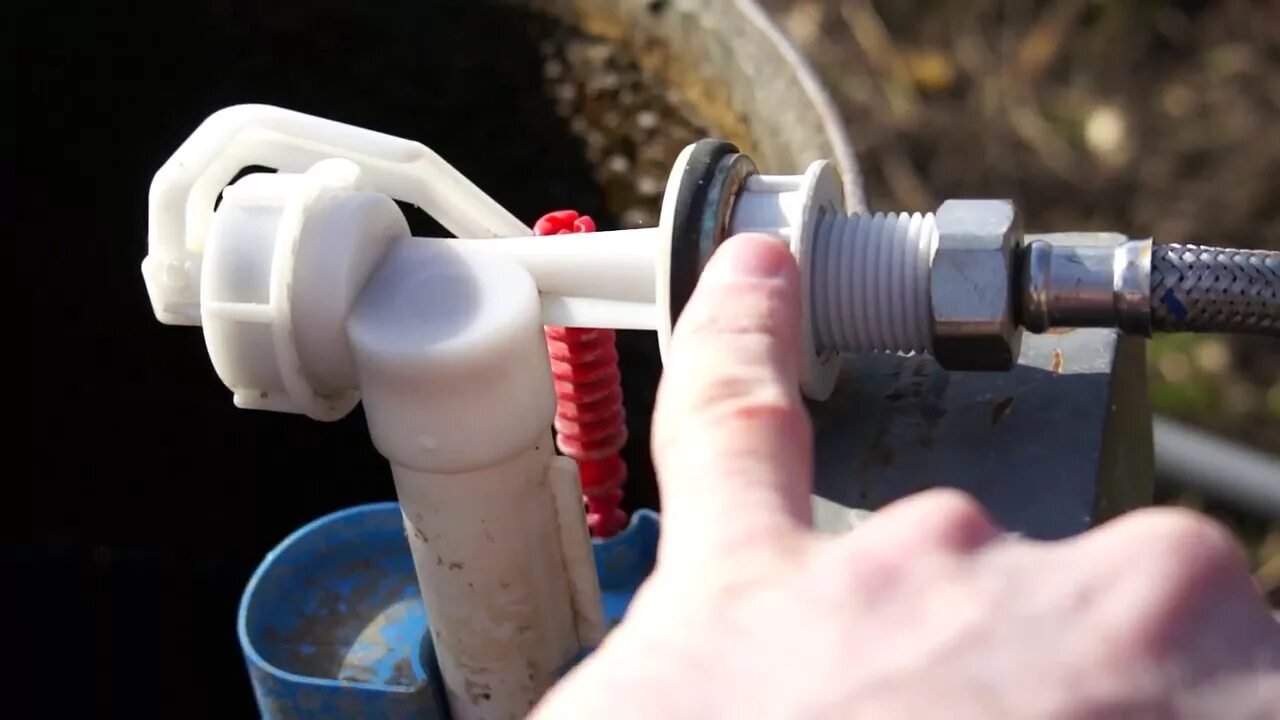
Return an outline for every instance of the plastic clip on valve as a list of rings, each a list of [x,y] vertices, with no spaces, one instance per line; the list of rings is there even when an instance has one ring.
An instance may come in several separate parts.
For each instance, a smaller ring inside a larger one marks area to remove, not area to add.
[[[618,452],[628,440],[614,331],[610,329],[547,327],[546,333],[557,399],[555,426],[559,451],[576,461],[581,479],[588,525],[593,536],[604,538],[612,537],[627,526],[627,514],[620,509],[628,469]],[[535,223],[534,232],[540,236],[595,232],[595,221],[570,209],[546,214]]]
[[[360,167],[360,189],[384,194],[419,207],[456,235],[481,237],[530,233],[529,229],[435,153],[422,144],[346,124],[272,106],[248,104],[229,107],[210,115],[155,174],[149,193],[149,250],[142,269],[157,318],[166,324],[199,325],[200,261],[217,196],[241,168],[258,165],[290,173],[302,172],[323,159],[344,158]]]

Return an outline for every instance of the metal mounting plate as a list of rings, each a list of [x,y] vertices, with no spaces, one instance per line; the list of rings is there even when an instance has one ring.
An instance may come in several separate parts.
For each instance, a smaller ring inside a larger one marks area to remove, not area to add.
[[[1008,530],[1044,540],[1072,535],[1116,514],[1151,502],[1153,490],[1152,424],[1146,384],[1145,340],[1104,329],[1083,329],[1060,334],[1025,335],[1017,365],[1011,372],[947,372],[928,356],[867,355],[845,361],[835,392],[827,402],[811,405],[815,431],[815,526],[831,533],[855,525],[862,513],[927,487],[950,486],[971,492],[996,521]],[[1117,235],[1098,233],[1096,242],[1116,242]],[[1027,237],[1054,240],[1053,234]]]

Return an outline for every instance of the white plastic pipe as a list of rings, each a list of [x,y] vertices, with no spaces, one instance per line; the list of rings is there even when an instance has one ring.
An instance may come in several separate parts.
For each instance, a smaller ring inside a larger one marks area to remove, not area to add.
[[[655,304],[656,263],[663,247],[662,233],[655,227],[631,230],[535,237],[512,237],[484,239],[448,238],[419,240],[442,243],[457,250],[478,248],[508,257],[518,263],[533,277],[541,295],[544,324],[554,326],[655,330],[658,314]]]
[[[551,426],[555,405],[536,284],[527,272],[511,259],[476,245],[452,246],[442,241],[407,237],[393,243],[364,286],[346,322],[371,437],[391,465],[453,717],[463,720],[511,719],[525,715],[581,648],[598,642],[603,630],[599,591],[574,469],[554,460]]]
[[[551,294],[542,294],[542,315],[544,324],[548,326],[637,330],[654,330],[659,319],[655,314],[653,305],[649,303],[602,300],[575,297],[567,298]]]
[[[521,717],[582,648],[598,643],[604,631],[600,596],[575,466],[556,460],[550,433],[555,404],[538,287],[530,273],[499,246],[411,237],[402,213],[387,195],[360,191],[361,169],[349,161],[331,158],[301,173],[251,175],[228,189],[210,230],[204,256],[201,307],[206,343],[215,369],[243,407],[302,413],[325,421],[340,418],[360,399],[374,445],[390,462],[453,716],[462,720]]]
[[[443,475],[392,467],[398,496],[453,719],[460,720],[522,718],[581,647],[570,579],[560,546],[559,523],[547,474],[553,444],[548,430],[540,444],[508,460],[474,471]]]
[[[650,303],[655,299],[654,274],[655,260],[661,247],[661,238],[656,228],[533,237],[492,238],[483,241],[483,249],[501,253],[520,263],[535,279],[540,292],[561,296]],[[449,238],[442,241],[454,248],[474,247],[478,240]]]

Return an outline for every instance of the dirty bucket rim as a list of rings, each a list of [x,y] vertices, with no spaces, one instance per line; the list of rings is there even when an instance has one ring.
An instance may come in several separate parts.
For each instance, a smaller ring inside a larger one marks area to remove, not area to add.
[[[731,0],[740,13],[757,27],[771,42],[794,73],[804,93],[812,103],[828,140],[832,144],[833,160],[842,177],[845,203],[849,211],[859,211],[867,209],[861,169],[853,144],[830,90],[822,80],[811,62],[787,36],[757,0]]]

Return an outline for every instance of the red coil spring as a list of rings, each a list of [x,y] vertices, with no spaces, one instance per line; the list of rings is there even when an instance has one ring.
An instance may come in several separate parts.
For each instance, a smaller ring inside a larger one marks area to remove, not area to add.
[[[627,525],[627,515],[619,508],[628,471],[618,452],[628,440],[614,330],[548,327],[545,331],[557,400],[557,411],[554,423],[559,451],[577,461],[591,535],[602,538],[611,537]],[[569,209],[545,214],[534,226],[534,234],[542,236],[594,231],[596,227],[591,218]]]

